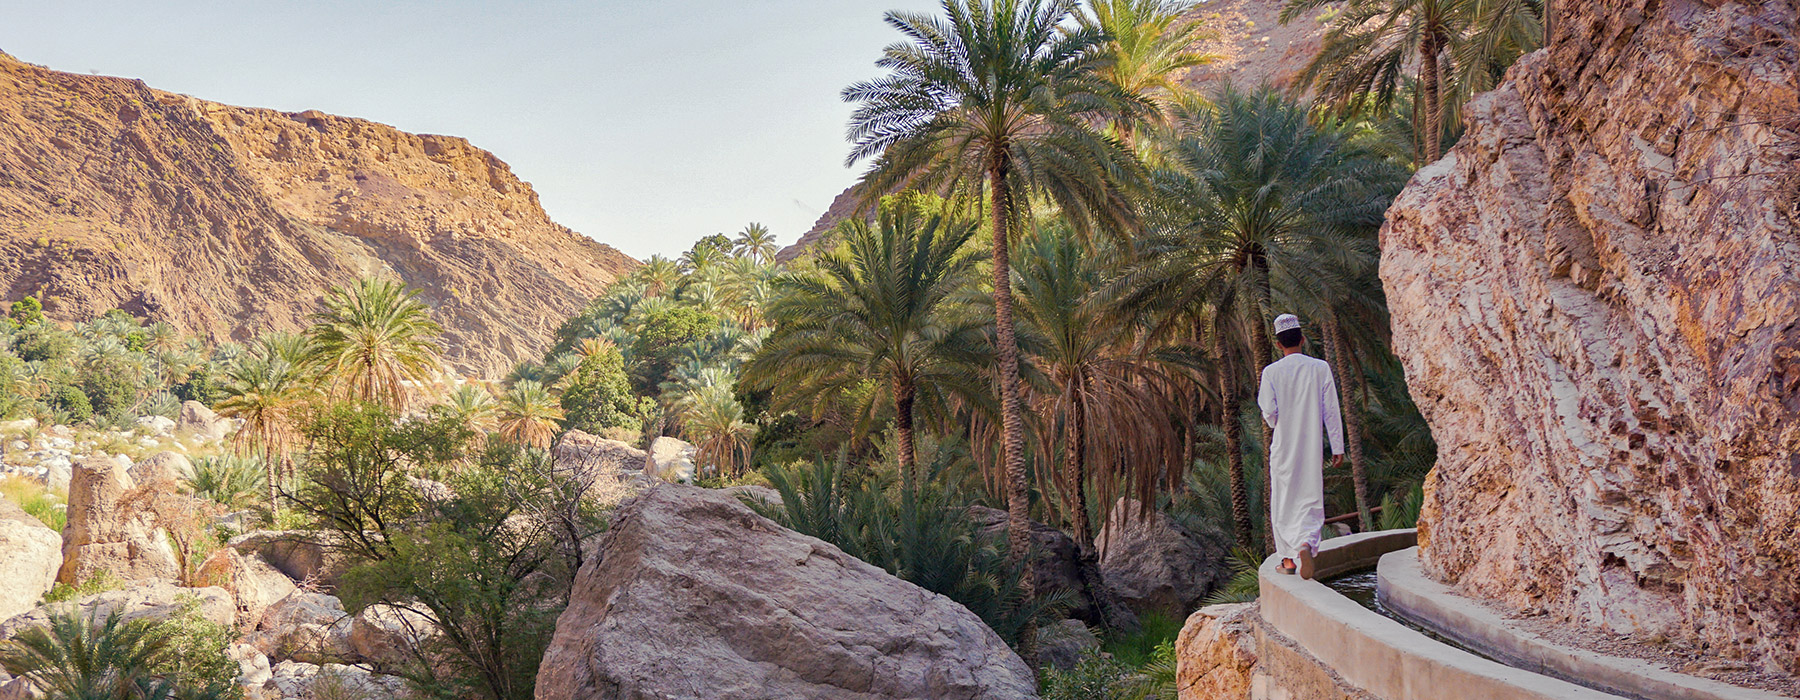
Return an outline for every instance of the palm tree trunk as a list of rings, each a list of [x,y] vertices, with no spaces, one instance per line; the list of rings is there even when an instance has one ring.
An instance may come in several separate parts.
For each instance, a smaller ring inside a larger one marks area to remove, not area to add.
[[[992,209],[994,299],[1003,443],[1003,462],[1006,478],[1006,496],[1009,519],[1009,556],[1024,569],[1020,582],[1022,598],[1027,603],[1034,599],[1035,571],[1029,556],[1031,546],[1029,510],[1020,392],[1019,351],[1014,323],[1008,243],[1012,198],[1007,180],[1008,163],[1003,148],[991,161],[988,171]],[[1036,668],[1036,621],[1028,621],[1020,632],[1018,652],[1027,664]]]
[[[1434,33],[1428,33],[1421,43],[1421,53],[1420,82],[1425,104],[1426,121],[1423,136],[1428,163],[1437,161],[1442,155],[1441,146],[1443,130],[1440,88],[1439,43]]]
[[[1322,325],[1328,363],[1332,366],[1339,380],[1338,387],[1346,431],[1346,450],[1351,464],[1355,496],[1361,532],[1369,532],[1375,529],[1367,493],[1366,470],[1361,442],[1362,429],[1360,408],[1355,391],[1355,384],[1360,374],[1352,367],[1348,357],[1348,349],[1343,337],[1341,326],[1334,320],[1325,320]]]
[[[1261,453],[1263,457],[1263,477],[1261,481],[1261,509],[1265,555],[1275,552],[1275,546],[1272,529],[1272,465],[1271,456],[1273,428],[1259,417],[1262,439]],[[1265,328],[1266,320],[1260,310],[1252,321],[1252,351],[1255,370],[1251,373],[1258,383],[1259,393],[1261,372],[1271,361],[1270,340]]]
[[[898,467],[903,479],[903,487],[907,493],[916,493],[917,477],[915,473],[916,453],[914,438],[914,415],[915,389],[910,377],[897,373],[893,379],[896,437],[898,444]]]
[[[1221,421],[1225,436],[1232,500],[1232,513],[1239,546],[1247,549],[1252,546],[1253,529],[1244,474],[1240,415],[1237,409],[1239,405],[1238,368],[1230,359],[1225,342],[1225,322],[1221,313],[1215,320],[1213,343],[1214,353],[1219,363],[1214,371],[1223,407]]]
[[[1082,388],[1077,382],[1069,387],[1074,396],[1069,403],[1068,430],[1065,440],[1065,471],[1069,476],[1071,522],[1077,549],[1077,564],[1078,574],[1104,628],[1112,631],[1129,633],[1138,629],[1138,620],[1118,599],[1106,584],[1098,562],[1099,557],[1095,545],[1096,536],[1089,515],[1089,503],[1085,489],[1087,476],[1085,466],[1087,427]]]

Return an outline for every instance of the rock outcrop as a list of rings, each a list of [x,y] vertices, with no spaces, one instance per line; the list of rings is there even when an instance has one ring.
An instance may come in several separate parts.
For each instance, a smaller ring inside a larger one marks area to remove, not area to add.
[[[408,134],[383,124],[309,111],[295,113],[229,106],[149,88],[140,81],[53,71],[0,54],[0,301],[41,294],[47,315],[60,320],[88,319],[114,307],[164,322],[212,341],[240,340],[271,330],[297,330],[329,287],[372,275],[397,278],[418,289],[446,330],[447,359],[467,373],[499,374],[516,361],[541,355],[554,328],[637,264],[630,257],[554,223],[541,208],[536,193],[500,159],[458,137]]]
[[[92,616],[102,619],[117,612],[123,621],[143,620],[158,621],[175,616],[191,605],[199,617],[227,627],[233,623],[235,610],[229,594],[225,590],[215,587],[182,587],[168,580],[135,581],[126,588],[102,592],[79,598],[71,603],[59,603],[40,606],[0,622],[0,639],[8,638],[27,628],[46,624],[52,615],[71,606],[81,617]]]
[[[1392,312],[1394,340],[1413,394],[1440,448],[1419,527],[1422,563],[1429,574],[1471,595],[1618,633],[1666,636],[1769,669],[1800,671],[1800,222],[1796,207],[1800,154],[1795,2],[1605,0],[1557,4],[1550,48],[1520,59],[1500,86],[1469,104],[1463,141],[1442,160],[1420,171],[1394,204],[1382,233],[1382,275]]]
[[[146,521],[145,514],[126,507],[125,500],[135,485],[124,462],[108,457],[89,456],[74,464],[67,506],[67,523],[62,533],[63,560],[57,576],[58,581],[72,585],[78,584],[103,571],[116,578],[126,581],[177,577],[180,571],[175,554],[166,539]]]
[[[1108,521],[1099,533],[1100,569],[1104,580],[1127,606],[1140,613],[1158,612],[1179,619],[1195,608],[1210,591],[1228,578],[1226,537],[1216,532],[1190,532],[1160,510],[1141,516],[1138,502],[1121,498],[1111,511]]]
[[[42,596],[53,586],[61,563],[61,536],[6,498],[0,496],[0,572],[5,572],[0,577],[0,620],[32,610]]]
[[[201,564],[195,576],[198,584],[223,588],[232,596],[236,606],[239,627],[251,628],[260,622],[268,609],[295,591],[297,587],[292,579],[254,553],[245,553],[233,548],[227,547],[215,551]]]
[[[694,460],[698,452],[697,448],[692,444],[674,437],[659,436],[649,444],[647,470],[653,476],[669,482],[691,483],[695,477],[696,467]]]
[[[353,658],[355,651],[350,641],[351,629],[354,619],[346,613],[339,599],[330,595],[303,590],[296,590],[267,609],[256,629],[244,638],[244,642],[254,647],[273,661],[297,661],[314,664],[345,662]]]
[[[176,425],[179,431],[207,440],[221,440],[231,434],[232,426],[229,420],[219,416],[204,404],[192,400],[183,402]]]
[[[1194,612],[1187,619],[1176,641],[1176,676],[1178,697],[1183,700],[1251,699],[1253,679],[1258,662],[1256,633],[1253,629],[1258,610],[1255,603],[1208,606]]]
[[[622,698],[704,698],[722,700],[758,698],[1034,698],[1034,678],[1029,668],[971,612],[946,598],[900,580],[821,541],[783,529],[727,494],[665,483],[621,507],[599,548],[600,557],[583,567],[538,673],[536,697],[542,700]]]
[[[250,532],[234,537],[226,543],[228,547],[246,555],[254,555],[295,581],[310,582],[329,587],[337,585],[339,579],[352,565],[351,559],[342,550],[327,546],[334,534],[326,532],[294,531],[263,531]]]
[[[643,472],[650,463],[649,454],[622,441],[599,437],[579,430],[570,430],[551,450],[558,469],[571,470],[588,479],[603,474],[617,476]]]
[[[163,451],[130,466],[127,471],[136,485],[142,485],[158,481],[167,482],[179,488],[182,481],[193,476],[193,464],[184,456],[175,452]]]

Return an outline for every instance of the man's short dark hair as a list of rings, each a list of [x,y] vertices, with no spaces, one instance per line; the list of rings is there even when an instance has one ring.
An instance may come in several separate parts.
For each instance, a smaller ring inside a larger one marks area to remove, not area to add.
[[[1303,340],[1303,335],[1301,329],[1296,328],[1278,332],[1276,338],[1281,347],[1290,349],[1299,347]]]

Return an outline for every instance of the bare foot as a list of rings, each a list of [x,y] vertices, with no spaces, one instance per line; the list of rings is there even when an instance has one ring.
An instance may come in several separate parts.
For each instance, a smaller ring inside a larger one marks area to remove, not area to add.
[[[1296,574],[1296,567],[1292,559],[1284,558],[1278,568],[1278,572],[1284,574]]]

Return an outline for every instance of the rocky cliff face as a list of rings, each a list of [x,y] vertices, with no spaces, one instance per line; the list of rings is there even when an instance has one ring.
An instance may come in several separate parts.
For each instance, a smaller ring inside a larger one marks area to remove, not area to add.
[[[1441,449],[1418,534],[1427,571],[1467,593],[1613,631],[1691,640],[1712,654],[1800,672],[1800,226],[1796,220],[1797,158],[1796,4],[1791,0],[1597,0],[1558,4],[1550,48],[1519,61],[1503,86],[1471,103],[1467,136],[1445,159],[1419,172],[1394,206],[1382,234],[1382,273],[1393,314],[1395,346]]]
[[[395,276],[420,289],[446,331],[445,353],[463,371],[491,373],[540,351],[551,329],[636,264],[632,258],[550,221],[532,190],[495,156],[455,137],[409,134],[377,123],[310,112],[292,113],[228,106],[147,88],[141,81],[56,72],[0,56],[0,300],[40,293],[51,317],[72,321],[119,307],[218,340],[242,340],[266,331],[298,329],[328,288],[367,275]]]

